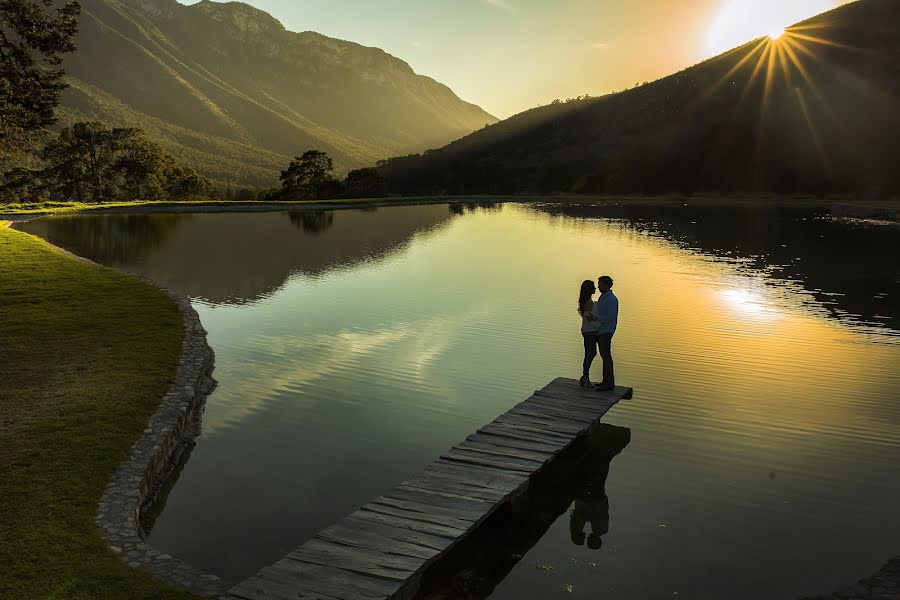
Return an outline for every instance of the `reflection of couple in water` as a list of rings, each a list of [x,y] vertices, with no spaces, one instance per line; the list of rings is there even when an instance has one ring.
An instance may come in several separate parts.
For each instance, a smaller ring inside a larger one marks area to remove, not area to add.
[[[590,380],[589,373],[591,365],[599,352],[603,365],[601,382],[595,386],[598,391],[609,391],[615,388],[614,366],[611,351],[612,340],[616,331],[619,305],[618,299],[612,291],[613,281],[611,277],[605,275],[598,278],[596,288],[593,281],[587,280],[582,283],[578,301],[578,312],[582,318],[582,331],[585,353],[583,365],[583,374],[580,381],[581,387],[594,387]],[[599,290],[600,298],[595,302],[592,296]]]
[[[582,546],[586,543],[588,548],[595,550],[602,547],[602,536],[608,533],[610,520],[609,509],[609,501],[605,489],[612,458],[621,452],[631,439],[631,433],[629,429],[605,425],[601,429],[601,433],[588,440],[589,448],[586,454],[580,461],[580,468],[575,479],[575,493],[569,520],[571,540],[574,544]],[[589,523],[591,530],[586,536],[585,528]]]

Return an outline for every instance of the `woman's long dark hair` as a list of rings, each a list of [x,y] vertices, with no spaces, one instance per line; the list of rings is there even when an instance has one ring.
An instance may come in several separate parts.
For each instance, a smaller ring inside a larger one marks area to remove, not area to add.
[[[593,280],[585,280],[581,285],[578,302],[578,313],[583,315],[584,308],[587,301],[591,299],[596,290]]]

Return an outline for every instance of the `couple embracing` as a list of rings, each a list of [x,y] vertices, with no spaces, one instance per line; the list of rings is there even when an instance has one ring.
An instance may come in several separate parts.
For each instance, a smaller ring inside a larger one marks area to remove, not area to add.
[[[596,288],[593,281],[587,280],[582,283],[578,302],[578,312],[582,318],[582,331],[585,353],[582,376],[580,382],[581,387],[595,387],[599,391],[609,391],[615,388],[614,366],[611,351],[611,342],[616,330],[619,304],[618,299],[612,291],[613,281],[611,277],[605,275],[598,278]],[[589,375],[590,367],[599,352],[602,362],[602,381],[597,385],[591,383]],[[600,299],[595,302],[592,297],[599,289]]]

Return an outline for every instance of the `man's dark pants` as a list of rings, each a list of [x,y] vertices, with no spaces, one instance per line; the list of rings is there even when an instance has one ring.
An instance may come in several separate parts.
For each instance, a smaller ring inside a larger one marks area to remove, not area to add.
[[[612,333],[604,333],[597,336],[597,342],[599,350],[599,354],[603,363],[603,367],[602,371],[603,375],[601,385],[615,386],[614,366],[613,359],[611,352]]]

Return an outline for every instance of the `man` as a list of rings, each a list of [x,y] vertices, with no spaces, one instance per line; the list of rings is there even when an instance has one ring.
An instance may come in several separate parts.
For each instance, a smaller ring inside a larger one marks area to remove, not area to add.
[[[598,289],[601,294],[600,299],[595,303],[594,313],[599,321],[598,340],[599,354],[603,362],[602,381],[597,386],[598,391],[609,391],[614,389],[615,385],[614,366],[611,351],[611,342],[616,331],[619,305],[616,295],[612,292],[613,280],[610,276],[605,275],[598,278]]]

